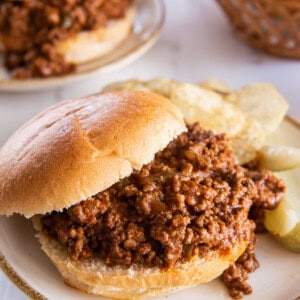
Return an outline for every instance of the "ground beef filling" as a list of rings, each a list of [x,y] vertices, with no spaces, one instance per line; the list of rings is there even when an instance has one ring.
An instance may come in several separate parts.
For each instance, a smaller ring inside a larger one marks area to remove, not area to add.
[[[228,287],[230,295],[233,299],[242,299],[243,296],[252,293],[252,287],[248,284],[249,274],[255,271],[259,266],[259,264],[255,256],[254,252],[257,240],[254,234],[252,234],[250,242],[246,250],[239,258],[236,262],[230,265],[228,269],[223,272],[222,277],[224,284]]]
[[[255,198],[249,212],[249,218],[255,222],[255,232],[261,233],[265,231],[264,222],[265,209],[271,210],[276,208],[285,191],[285,186],[283,182],[277,178],[269,171],[266,170],[256,171],[260,168],[258,164],[247,166],[249,168],[248,175],[255,183],[258,193],[258,197]],[[222,277],[224,284],[228,287],[231,297],[235,299],[242,299],[243,295],[249,295],[252,291],[252,287],[248,284],[249,274],[255,271],[260,266],[255,256],[254,250],[258,239],[252,231],[250,242],[246,250],[235,263],[231,264],[228,269],[223,272]]]
[[[121,265],[128,267],[135,263],[150,267],[158,266],[163,268],[172,267],[175,263],[187,261],[194,255],[205,258],[215,252],[221,255],[229,253],[232,246],[241,241],[250,239],[249,234],[254,236],[255,223],[247,217],[252,205],[267,207],[269,202],[274,206],[283,195],[284,187],[281,181],[268,172],[253,172],[235,164],[229,141],[224,134],[215,135],[211,132],[201,129],[198,123],[188,127],[188,131],[182,134],[173,141],[162,151],[156,154],[155,159],[139,171],[134,171],[131,175],[91,198],[67,209],[60,213],[54,212],[42,218],[43,230],[65,246],[74,260],[96,256],[102,258],[108,266]],[[255,268],[256,263],[247,263],[247,257],[251,256],[246,254],[240,263],[244,271],[238,273],[249,272]],[[224,275],[227,286],[235,288],[233,277],[232,272]],[[254,250],[254,238],[252,238],[247,252]],[[238,289],[242,294],[244,290],[240,283]],[[243,282],[246,277],[239,276]],[[233,264],[231,268],[237,268]]]
[[[91,30],[106,26],[108,20],[113,19],[122,18],[125,14],[132,1],[133,0],[46,0],[13,0],[11,1],[0,1],[0,39],[5,46],[5,65],[12,73],[15,78],[22,79],[32,77],[45,77],[61,75],[69,73],[75,69],[75,65],[65,62],[63,56],[57,53],[54,46],[60,41],[65,39],[83,30]]]

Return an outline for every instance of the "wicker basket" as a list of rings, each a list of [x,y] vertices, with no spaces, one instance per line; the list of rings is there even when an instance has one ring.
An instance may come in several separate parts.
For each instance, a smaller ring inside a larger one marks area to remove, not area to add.
[[[217,1],[223,9],[238,32],[243,39],[253,46],[274,55],[287,58],[300,58],[300,0],[217,0]]]

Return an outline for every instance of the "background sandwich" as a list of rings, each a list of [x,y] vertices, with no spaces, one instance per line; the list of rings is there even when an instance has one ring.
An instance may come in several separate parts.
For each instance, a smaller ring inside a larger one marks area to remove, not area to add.
[[[75,70],[77,64],[83,63],[110,52],[127,37],[131,29],[135,15],[135,8],[132,0],[78,1],[54,1],[22,0],[24,1],[1,1],[0,6],[0,43],[5,55],[5,66],[12,71],[13,76],[20,79],[31,77],[46,77],[66,74]]]

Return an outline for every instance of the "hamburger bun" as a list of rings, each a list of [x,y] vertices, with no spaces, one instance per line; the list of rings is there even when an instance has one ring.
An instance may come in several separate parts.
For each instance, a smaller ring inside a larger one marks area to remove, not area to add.
[[[139,299],[147,297],[156,297],[175,292],[186,288],[195,286],[201,283],[207,283],[219,276],[232,263],[245,251],[249,241],[249,235],[245,241],[236,243],[229,253],[221,256],[215,252],[210,258],[202,259],[198,257],[193,257],[189,262],[176,264],[174,267],[163,270],[159,268],[146,268],[134,266],[128,268],[120,266],[111,267],[106,266],[102,260],[96,258],[82,261],[73,261],[65,247],[41,231],[41,227],[38,215],[33,218],[34,227],[40,232],[37,235],[42,246],[43,251],[48,255],[63,277],[66,284],[84,292],[116,299]]]
[[[132,172],[133,168],[138,169],[149,162],[154,158],[155,153],[165,148],[170,141],[186,129],[181,113],[173,104],[163,97],[153,93],[137,92],[116,92],[65,101],[44,111],[21,127],[7,142],[0,151],[0,214],[10,215],[14,213],[18,213],[30,217],[36,214],[44,214],[53,210],[60,211],[109,187]]]
[[[121,19],[109,20],[106,26],[98,29],[87,31],[82,31],[68,38],[57,43],[56,46],[57,52],[63,55],[66,62],[70,63],[79,64],[86,62],[108,53],[123,41],[130,33],[134,21],[136,9],[133,4],[127,11],[125,16]],[[2,34],[0,32],[0,51],[5,49],[15,51],[23,51],[33,46],[28,43],[28,39],[20,35],[19,37]]]

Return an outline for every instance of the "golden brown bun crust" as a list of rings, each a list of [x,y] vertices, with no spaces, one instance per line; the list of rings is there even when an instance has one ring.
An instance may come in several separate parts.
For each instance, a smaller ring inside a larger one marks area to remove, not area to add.
[[[154,154],[166,147],[169,142],[186,129],[180,111],[168,100],[156,94],[144,92],[116,92],[65,101],[51,107],[34,118],[20,128],[7,142],[0,151],[0,214],[6,214],[19,213],[29,217],[35,214],[43,214],[55,210],[61,210],[89,197],[109,187],[116,182],[130,174],[133,168],[139,169],[154,158]]]
[[[38,236],[41,243],[43,251],[49,256],[60,272],[64,279],[65,283],[82,291],[89,293],[117,299],[138,299],[148,297],[156,297],[167,294],[202,283],[208,282],[222,274],[222,272],[244,252],[248,244],[249,238],[249,234],[245,241],[236,244],[227,255],[220,256],[216,253],[212,253],[212,256],[206,259],[201,259],[195,256],[189,263],[177,264],[174,268],[163,270],[156,268],[152,268],[132,267],[128,269],[120,267],[108,267],[99,259],[92,259],[81,261],[73,261],[70,257],[65,247],[42,232],[38,232]],[[39,217],[35,217],[33,220],[35,228],[40,231]]]

